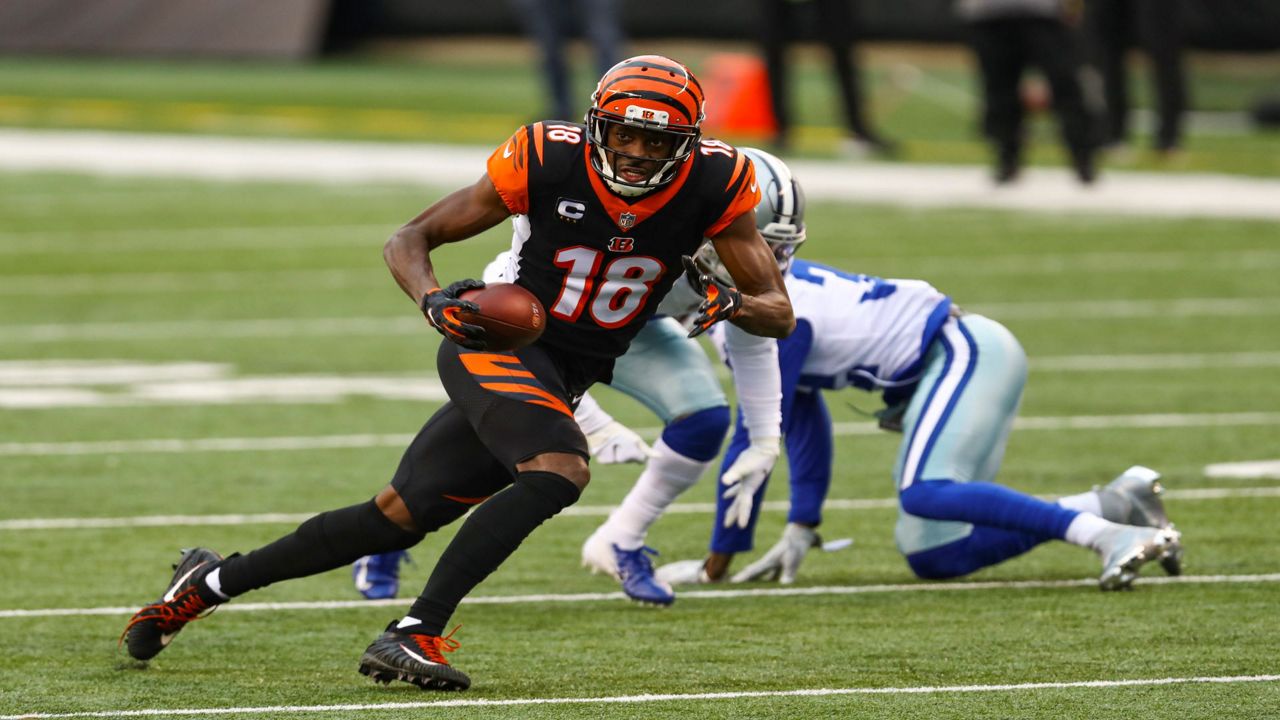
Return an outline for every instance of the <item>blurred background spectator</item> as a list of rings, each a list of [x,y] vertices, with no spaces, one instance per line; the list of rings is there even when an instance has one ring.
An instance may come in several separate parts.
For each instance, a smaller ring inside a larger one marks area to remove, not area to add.
[[[1164,157],[1181,148],[1182,134],[1182,118],[1187,106],[1186,81],[1182,58],[1182,0],[1089,0],[1086,13],[1090,56],[1101,74],[1105,101],[1105,117],[1102,140],[1109,149],[1121,149],[1128,144],[1130,137],[1130,103],[1127,62],[1128,50],[1135,45],[1141,48],[1148,61],[1154,92],[1156,123],[1152,140],[1154,149]]]
[[[1062,140],[1077,178],[1087,185],[1095,180],[1094,136],[1081,85],[1081,64],[1075,28],[1079,15],[1062,0],[957,0],[956,11],[970,27],[970,41],[977,58],[982,80],[983,95],[982,126],[984,134],[993,145],[995,157],[994,180],[1001,185],[1017,179],[1021,167],[1025,136],[1024,121],[1023,77],[1028,67],[1035,66],[1043,73],[1051,91],[1051,105],[1058,119]]]
[[[803,6],[810,5],[817,9],[816,28],[819,39],[826,48],[838,86],[845,119],[850,136],[841,146],[847,153],[857,155],[870,154],[888,156],[896,153],[896,144],[874,131],[868,121],[854,49],[854,39],[858,34],[855,26],[853,6],[849,0],[762,0],[760,36],[769,78],[770,93],[777,130],[772,144],[780,151],[786,151],[790,142],[791,121],[787,48],[798,39],[798,14]]]
[[[571,98],[572,79],[567,60],[567,42],[579,29],[592,48],[598,77],[623,58],[625,37],[619,12],[619,0],[510,0],[520,16],[526,32],[537,43],[552,105],[546,118],[580,122],[588,104],[587,98]]]

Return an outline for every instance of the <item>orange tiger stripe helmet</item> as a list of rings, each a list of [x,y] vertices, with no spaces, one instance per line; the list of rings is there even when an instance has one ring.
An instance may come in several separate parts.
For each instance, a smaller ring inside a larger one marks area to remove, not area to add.
[[[669,58],[656,55],[643,55],[621,61],[603,75],[592,95],[592,105],[587,114],[588,140],[594,150],[591,154],[591,165],[614,190],[627,194],[647,191],[672,181],[699,142],[704,114],[705,95],[698,81],[685,65]],[[673,136],[672,151],[668,157],[656,159],[663,165],[644,183],[629,182],[617,176],[606,152],[632,157],[607,148],[606,139],[610,123],[620,123]]]

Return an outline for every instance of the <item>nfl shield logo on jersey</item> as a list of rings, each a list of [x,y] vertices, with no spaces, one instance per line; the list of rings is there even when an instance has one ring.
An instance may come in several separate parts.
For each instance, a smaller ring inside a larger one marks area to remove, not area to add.
[[[636,220],[636,215],[629,212],[624,212],[619,214],[618,224],[621,229],[628,229],[632,227]]]

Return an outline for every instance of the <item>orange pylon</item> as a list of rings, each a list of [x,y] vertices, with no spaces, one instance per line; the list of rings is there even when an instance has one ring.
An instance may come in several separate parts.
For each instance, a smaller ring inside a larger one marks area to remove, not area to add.
[[[711,135],[746,136],[754,138],[770,138],[776,134],[777,124],[771,104],[767,71],[762,60],[756,56],[736,53],[722,53],[709,56],[703,78],[706,95],[706,116],[704,127]]]

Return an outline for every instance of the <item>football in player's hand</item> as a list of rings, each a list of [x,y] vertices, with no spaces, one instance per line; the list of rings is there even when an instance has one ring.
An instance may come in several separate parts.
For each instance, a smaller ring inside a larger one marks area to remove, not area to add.
[[[489,350],[500,351],[513,350],[527,345],[539,339],[545,326],[545,312],[543,306],[535,296],[523,287],[510,283],[488,283],[483,289],[465,291],[459,295],[460,299],[476,303],[480,308],[479,314],[464,312],[458,314],[460,320],[483,327],[486,331],[485,341]]]

